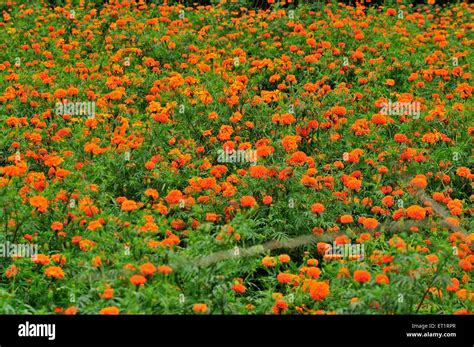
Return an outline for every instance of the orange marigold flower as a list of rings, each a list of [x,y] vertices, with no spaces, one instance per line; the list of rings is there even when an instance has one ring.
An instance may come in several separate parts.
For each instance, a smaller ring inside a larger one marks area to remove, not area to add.
[[[121,210],[124,211],[132,211],[138,208],[138,204],[135,201],[126,199],[122,204],[121,206]]]
[[[183,199],[183,195],[181,191],[179,190],[171,190],[166,197],[166,201],[170,204],[175,204],[179,203],[179,201]]]
[[[456,173],[458,176],[467,178],[471,176],[471,172],[469,168],[465,167],[459,167],[456,169]]]
[[[433,254],[429,254],[428,256],[427,254],[425,258],[431,263],[434,263],[438,261],[438,257],[437,256]]]
[[[57,231],[62,230],[63,226],[63,224],[59,222],[56,221],[52,223],[51,228],[52,230]]]
[[[455,292],[459,290],[460,283],[458,279],[456,278],[451,278],[451,284],[447,285],[447,288],[446,288],[448,292]]]
[[[163,274],[167,275],[171,273],[172,273],[173,269],[169,266],[166,265],[162,265],[158,267],[158,271]]]
[[[418,175],[410,181],[410,185],[418,189],[422,189],[426,188],[427,184],[426,177],[423,175]]]
[[[364,283],[370,281],[371,277],[370,273],[366,270],[356,270],[353,276],[354,280],[360,283]]]
[[[272,312],[276,314],[279,314],[287,310],[288,308],[288,303],[281,299],[277,299],[275,304],[272,308]]]
[[[399,249],[405,249],[406,247],[406,245],[405,241],[401,238],[397,236],[395,236],[389,240],[389,244],[391,247],[395,247]]]
[[[419,220],[424,219],[426,216],[426,209],[418,205],[412,205],[405,210],[407,216],[412,219]]]
[[[270,205],[272,203],[273,199],[272,197],[267,195],[268,196],[263,197],[263,204],[268,205]]]
[[[466,271],[471,271],[473,268],[472,263],[469,261],[465,259],[461,259],[458,263],[459,267],[463,270]]]
[[[206,313],[208,311],[208,307],[207,304],[201,303],[197,303],[193,305],[193,311],[196,313]]]
[[[8,279],[9,278],[16,276],[18,272],[18,268],[14,265],[12,265],[5,271],[5,275]]]
[[[232,286],[232,290],[237,293],[241,294],[245,293],[247,289],[246,288],[243,284],[239,283],[237,283]]]
[[[388,284],[390,283],[389,279],[386,275],[382,274],[378,274],[377,276],[376,274],[375,280],[378,284],[382,284],[383,283]]]
[[[102,309],[101,309],[99,313],[102,315],[118,315],[119,313],[119,308],[115,306],[109,306]]]
[[[79,311],[77,307],[73,306],[68,307],[64,312],[63,311],[64,315],[75,315]]]
[[[219,219],[219,215],[218,214],[210,213],[206,213],[206,215],[205,220],[208,221],[217,221]]]
[[[322,234],[324,233],[324,229],[320,227],[315,227],[312,229],[312,233],[316,235]]]
[[[89,224],[87,229],[91,231],[93,231],[97,229],[102,228],[102,224],[100,220],[94,220],[96,221],[91,221]]]
[[[264,265],[266,267],[272,267],[276,265],[277,263],[277,262],[275,258],[270,256],[267,256],[262,259],[262,265]]]
[[[159,196],[158,192],[154,189],[148,188],[150,189],[146,189],[145,194],[145,195],[154,199],[157,199]]]
[[[49,256],[42,254],[37,254],[32,257],[32,260],[35,264],[48,265],[50,262]]]
[[[297,149],[298,145],[298,144],[301,140],[301,137],[299,136],[285,136],[282,141],[282,144],[285,149],[286,152],[293,152]]]
[[[308,157],[305,153],[301,151],[296,151],[298,152],[294,152],[288,160],[287,162],[291,165],[301,166],[302,165],[307,162],[308,158]]]
[[[357,179],[353,177],[349,177],[344,183],[347,188],[355,190],[361,189],[360,188],[362,184],[362,181]]]
[[[296,275],[285,273],[280,273],[277,275],[277,279],[279,283],[283,284],[287,284],[292,282],[295,276]]]
[[[114,295],[114,289],[112,288],[106,288],[102,294],[100,294],[100,297],[104,299],[112,299]]]
[[[391,196],[385,196],[382,200],[383,205],[389,207],[393,206],[395,202],[393,197]]]
[[[250,175],[255,178],[261,178],[266,176],[268,171],[266,167],[262,165],[253,165],[255,166],[251,166],[249,170],[250,171]]]
[[[319,254],[324,254],[331,246],[330,244],[322,242],[318,242],[317,245],[317,250]]]
[[[372,218],[364,218],[363,223],[362,221],[363,226],[367,229],[373,229],[377,228],[378,224],[378,221],[376,219]]]
[[[311,285],[310,290],[310,295],[313,300],[318,301],[324,300],[330,292],[330,288],[328,284],[325,282],[316,282]]]
[[[338,273],[337,276],[338,278],[345,277],[350,277],[350,274],[348,269],[346,268],[341,268]]]
[[[29,199],[30,206],[31,205],[36,208],[39,212],[43,213],[46,212],[48,205],[48,200],[45,198],[41,196],[35,196]]]
[[[457,295],[458,299],[462,301],[466,300],[468,293],[469,292],[465,289],[461,289],[456,292],[456,297]]]
[[[139,270],[142,275],[147,276],[153,275],[157,270],[154,264],[153,264],[149,262],[140,266]]]
[[[64,277],[64,273],[61,267],[55,266],[51,266],[47,268],[46,268],[44,272],[47,277],[55,278],[59,278],[60,279]]]
[[[390,118],[384,115],[380,114],[374,114],[371,118],[371,122],[377,125],[383,125],[388,123]]]
[[[319,278],[320,274],[321,274],[321,270],[318,268],[314,266],[310,266],[308,267],[303,267],[302,270],[310,277],[315,279]]]
[[[408,141],[408,140],[407,136],[403,134],[398,133],[394,135],[394,140],[399,143],[403,143]]]
[[[144,285],[146,282],[147,281],[145,277],[141,275],[134,275],[130,278],[130,282],[135,285]]]
[[[92,261],[91,260],[93,266],[97,268],[98,267],[102,265],[102,261],[100,257],[101,256],[97,256],[93,258]]]
[[[342,215],[340,218],[341,223],[345,224],[353,222],[353,218],[352,215]]]
[[[61,99],[67,96],[67,90],[63,89],[58,89],[54,92],[53,96],[59,99]]]
[[[255,205],[256,205],[256,200],[251,196],[243,196],[240,200],[241,205],[244,207],[251,207]]]
[[[325,208],[323,204],[319,203],[316,203],[311,206],[311,211],[314,213],[321,213],[325,211]]]
[[[388,16],[392,16],[396,14],[396,10],[393,8],[388,8],[386,12],[386,13]]]

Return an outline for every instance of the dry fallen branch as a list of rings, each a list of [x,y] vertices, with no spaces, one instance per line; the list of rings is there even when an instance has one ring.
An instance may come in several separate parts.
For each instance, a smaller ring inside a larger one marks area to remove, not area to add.
[[[207,256],[201,257],[191,262],[200,267],[206,267],[225,260],[233,258],[238,258],[255,256],[276,249],[291,249],[319,242],[333,242],[336,237],[345,234],[340,232],[322,235],[303,235],[283,241],[271,240],[261,244],[242,249],[237,248],[226,250],[216,252]],[[453,231],[464,231],[461,227],[454,224],[447,219],[450,215],[446,208],[429,197],[424,190],[417,190],[414,194],[417,198],[421,200],[424,204],[432,207],[434,212],[442,218],[441,224],[447,227]],[[382,230],[387,231],[393,234],[414,226],[418,227],[424,225],[425,221],[412,221],[403,220],[387,222],[379,226],[376,230]]]

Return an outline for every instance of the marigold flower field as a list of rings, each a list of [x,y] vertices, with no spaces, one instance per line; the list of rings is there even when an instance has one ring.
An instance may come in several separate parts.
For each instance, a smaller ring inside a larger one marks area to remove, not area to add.
[[[0,314],[472,314],[474,304],[472,199],[473,89],[472,84],[473,4],[463,3],[436,4],[433,0],[417,5],[393,0],[378,5],[310,2],[286,5],[270,0],[268,9],[248,8],[240,1],[218,1],[206,7],[136,1],[32,1],[6,0],[1,3],[0,40]]]

